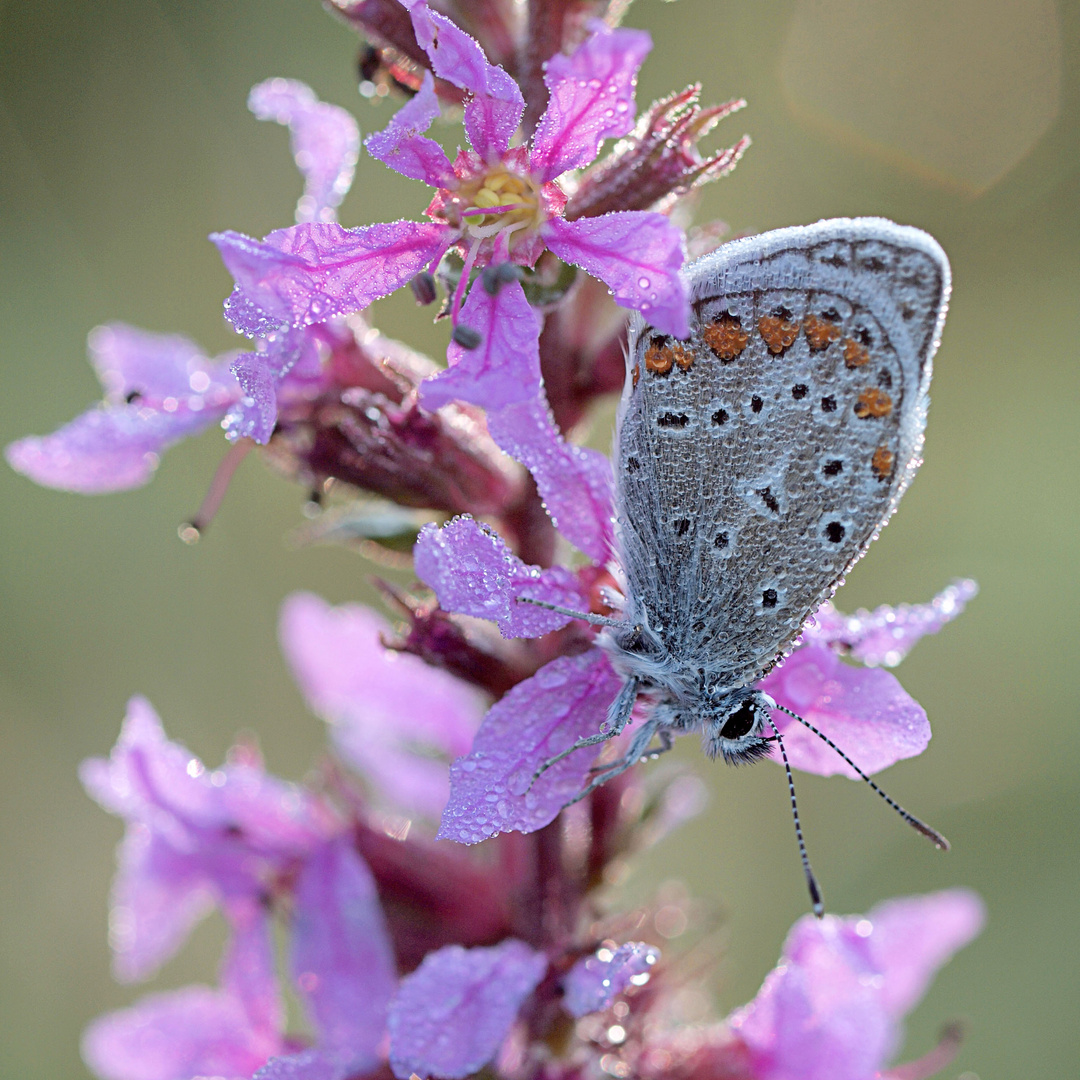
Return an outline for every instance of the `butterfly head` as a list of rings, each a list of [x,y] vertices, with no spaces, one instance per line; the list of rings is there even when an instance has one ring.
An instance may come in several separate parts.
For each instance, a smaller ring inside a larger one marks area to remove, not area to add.
[[[704,729],[704,750],[712,758],[722,757],[726,763],[735,765],[752,763],[770,754],[772,743],[769,710],[775,703],[761,691],[749,686],[725,693],[703,703],[701,713]]]

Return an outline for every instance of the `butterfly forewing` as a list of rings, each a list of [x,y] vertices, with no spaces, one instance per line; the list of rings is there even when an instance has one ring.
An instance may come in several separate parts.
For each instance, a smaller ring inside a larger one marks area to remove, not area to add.
[[[631,330],[628,379],[620,409],[617,452],[619,549],[633,619],[646,623],[679,666],[707,671],[718,686],[754,683],[790,645],[808,616],[826,599],[884,524],[919,463],[929,377],[949,291],[949,267],[941,249],[927,234],[878,219],[828,221],[729,243],[687,269],[693,307],[692,337],[679,343],[638,322]]]

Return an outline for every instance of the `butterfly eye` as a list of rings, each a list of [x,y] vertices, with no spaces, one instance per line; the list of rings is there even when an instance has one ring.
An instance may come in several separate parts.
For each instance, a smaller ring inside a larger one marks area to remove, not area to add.
[[[749,701],[744,701],[736,711],[727,718],[720,732],[720,737],[731,740],[737,740],[748,734],[756,724],[756,712]]]

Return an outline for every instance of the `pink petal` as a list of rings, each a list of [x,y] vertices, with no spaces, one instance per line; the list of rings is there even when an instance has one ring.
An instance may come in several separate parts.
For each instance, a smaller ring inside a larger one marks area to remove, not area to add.
[[[751,1050],[753,1074],[757,1080],[873,1080],[900,1042],[900,1018],[919,1000],[939,967],[978,933],[984,916],[977,896],[963,889],[895,900],[879,905],[867,917],[805,916],[794,925],[784,945],[779,965],[770,973],[754,1001],[734,1014],[728,1022]]]
[[[632,985],[640,986],[649,980],[649,973],[660,957],[659,949],[642,942],[627,942],[613,950],[605,947],[597,952],[578,961],[564,978],[564,1008],[576,1018],[608,1009],[619,995]]]
[[[482,340],[478,347],[468,350],[452,342],[447,351],[448,369],[425,381],[420,388],[420,404],[432,411],[454,400],[466,401],[491,410],[528,399],[539,393],[541,384],[539,349],[540,319],[527,301],[521,284],[516,281],[506,283],[492,296],[478,279],[471,289],[458,318],[458,323],[479,332]]]
[[[610,459],[597,451],[570,443],[559,433],[541,389],[539,398],[512,405],[487,414],[489,433],[502,450],[526,466],[534,478],[546,509],[562,535],[595,562],[603,563],[610,557],[613,534],[612,483]]]
[[[549,823],[583,788],[598,751],[593,747],[580,749],[548,769],[530,790],[531,777],[538,767],[582,737],[597,733],[622,683],[601,650],[593,648],[577,656],[557,658],[508,692],[486,715],[469,755],[457,760],[451,768],[451,796],[437,837],[472,844],[504,831],[532,832]]]
[[[322,846],[310,857],[296,885],[291,958],[291,972],[315,1025],[320,1048],[350,1057],[355,1072],[367,1072],[378,1064],[378,1048],[385,1029],[387,1007],[397,983],[395,963],[372,874],[344,836]]]
[[[109,942],[113,952],[113,975],[121,982],[141,981],[150,977],[179,949],[194,926],[213,910],[215,894],[204,874],[199,874],[188,854],[179,852],[146,826],[136,825],[128,828],[118,850],[118,868],[111,893]]]
[[[314,1049],[309,1049],[295,1054],[271,1059],[266,1065],[255,1074],[254,1080],[346,1080],[355,1074],[350,1057]]]
[[[240,355],[233,363],[232,370],[245,396],[230,412],[226,421],[226,430],[230,438],[236,439],[247,437],[263,445],[268,442],[276,426],[277,414],[276,376],[265,354],[254,352],[249,352]]]
[[[865,772],[872,775],[903,758],[916,756],[927,747],[931,732],[924,710],[909,696],[890,673],[877,669],[858,669],[845,664],[824,645],[808,645],[797,650],[759,684],[760,688],[823,732]],[[854,778],[854,772],[827,745],[793,719],[775,711],[771,717],[782,735],[792,766],[824,777],[838,773]],[[779,760],[779,751],[774,751],[774,759]]]
[[[431,10],[423,0],[401,0],[410,13],[417,41],[429,56],[434,74],[474,94],[465,109],[465,130],[473,147],[485,160],[492,161],[505,153],[524,113],[524,102],[516,82],[501,68],[490,64],[478,42],[443,15]]]
[[[327,321],[330,317],[353,313],[401,287],[441,253],[447,240],[447,228],[444,224],[401,221],[348,230],[336,224],[304,224],[272,232],[261,242],[232,231],[210,236],[247,300],[269,315],[295,326]]]
[[[558,52],[547,61],[544,80],[550,92],[549,103],[532,140],[531,165],[543,181],[551,180],[570,169],[583,167],[593,161],[604,139],[625,135],[634,127],[636,112],[634,94],[638,70],[652,46],[651,38],[644,31],[625,29],[611,30],[597,19],[589,25],[592,32],[569,57]]]
[[[873,1080],[895,1047],[899,1030],[880,1002],[880,974],[865,943],[840,917],[828,915],[822,921],[806,915],[793,928],[786,941],[779,966],[770,973],[753,1002],[731,1016],[730,1025],[750,1049],[754,1080]]]
[[[922,999],[938,969],[979,934],[985,921],[985,907],[977,894],[965,889],[954,889],[926,895],[893,899],[877,905],[857,926],[864,932],[867,923],[872,928],[869,937],[871,949],[876,963],[885,974],[882,996],[885,1007],[896,1017],[904,1016]]]
[[[483,712],[480,694],[465,683],[411,655],[386,649],[381,639],[392,635],[389,624],[369,609],[354,604],[334,608],[311,593],[295,593],[284,602],[278,630],[282,648],[311,709],[329,723],[331,738],[342,757],[370,780],[392,805],[433,818],[441,813],[449,794],[449,761],[468,750]]]
[[[311,89],[301,82],[279,78],[261,82],[250,91],[248,108],[261,120],[272,120],[289,127],[294,158],[305,181],[305,192],[297,204],[296,222],[331,222],[336,220],[335,210],[351,187],[359,150],[359,132],[354,118],[343,108],[320,102]]]
[[[452,944],[428,955],[417,970],[405,978],[390,1010],[390,1063],[395,1075],[403,1080],[413,1074],[459,1080],[475,1073],[495,1057],[523,1003],[539,983],[548,966],[546,957],[518,940],[508,939],[493,947],[468,949]]]
[[[637,311],[660,332],[682,338],[688,336],[688,297],[685,284],[679,274],[685,254],[683,233],[662,214],[639,211],[626,211],[569,221],[551,217],[541,228],[541,234],[550,249],[564,261],[580,267],[609,286],[617,304]]]
[[[429,72],[424,72],[420,89],[414,97],[398,111],[384,129],[369,136],[365,141],[365,147],[374,157],[404,176],[423,181],[433,187],[446,187],[454,175],[452,166],[441,146],[423,134],[439,114],[439,106],[434,90],[434,82]]]
[[[281,1052],[280,1042],[251,1031],[242,1003],[230,993],[192,985],[181,990],[150,995],[140,1000],[135,1006],[99,1017],[85,1030],[81,1052],[89,1068],[104,1080],[180,1080],[199,1076],[220,1077],[224,1080],[246,1080],[274,1054]]]
[[[285,1021],[285,1008],[278,986],[275,954],[270,915],[261,898],[232,905],[228,913],[232,934],[223,960],[221,980],[222,989],[242,1003],[247,1017],[247,1025],[253,1033],[261,1033],[271,1046],[277,1042]]]
[[[804,631],[804,640],[829,644],[868,666],[896,667],[923,635],[936,633],[946,624],[963,612],[966,605],[978,592],[978,585],[972,580],[960,580],[947,587],[930,602],[923,604],[902,604],[897,607],[881,606],[870,612],[862,609],[849,616],[836,610],[831,603],[824,605]]]
[[[217,404],[236,395],[224,361],[210,361],[195,343],[179,335],[151,333],[120,322],[95,327],[88,336],[87,343],[91,363],[110,403],[120,404],[132,393],[157,403],[170,396],[183,401],[191,394],[199,394],[209,403]]]
[[[581,591],[577,577],[569,569],[559,566],[544,569],[526,564],[509,550],[502,539],[488,527],[467,516],[454,518],[441,528],[433,524],[424,525],[414,548],[414,565],[417,576],[434,590],[443,610],[496,621],[503,637],[538,637],[566,625],[570,621],[568,617],[532,604],[520,602],[518,597],[528,597],[575,610],[588,611],[588,598]]]
[[[143,485],[151,479],[165,450],[180,440],[217,424],[241,394],[225,360],[209,361],[192,341],[177,335],[153,334],[118,323],[97,327],[88,337],[90,360],[105,391],[106,404],[89,410],[48,436],[25,438],[8,446],[4,452],[11,467],[43,486],[89,494],[123,490]]]
[[[168,413],[137,404],[91,409],[50,435],[24,438],[6,447],[5,455],[11,467],[42,486],[87,494],[95,494],[131,489],[145,484],[153,477],[163,453],[175,443],[218,423],[227,410],[226,405],[194,412],[185,405]]]

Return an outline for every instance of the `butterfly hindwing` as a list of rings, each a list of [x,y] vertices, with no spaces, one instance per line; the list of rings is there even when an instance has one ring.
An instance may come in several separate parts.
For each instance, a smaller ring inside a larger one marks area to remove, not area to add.
[[[733,241],[687,268],[693,306],[692,335],[686,342],[663,337],[639,321],[631,329],[627,382],[620,408],[616,453],[618,542],[633,619],[646,622],[680,664],[705,669],[730,686],[753,683],[792,642],[806,619],[832,591],[884,525],[919,463],[929,378],[949,291],[949,266],[938,244],[923,232],[879,219],[842,219]]]

